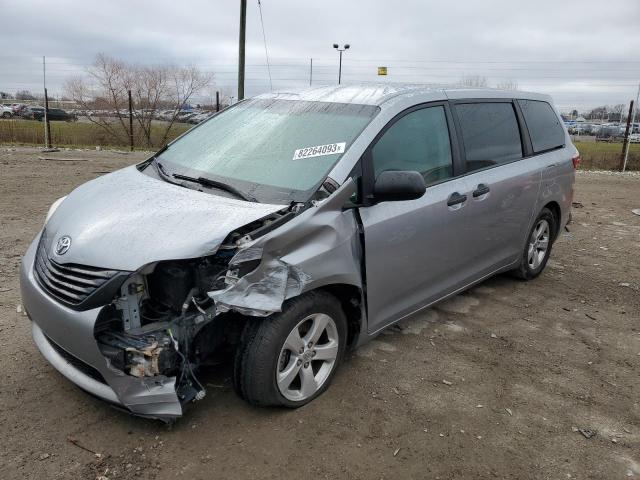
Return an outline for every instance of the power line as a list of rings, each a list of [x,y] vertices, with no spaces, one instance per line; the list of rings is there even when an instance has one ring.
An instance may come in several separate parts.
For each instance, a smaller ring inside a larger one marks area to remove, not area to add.
[[[257,0],[258,6],[259,8],[260,18],[262,29],[263,38],[265,51],[265,56],[267,64],[267,68],[269,77],[270,90],[273,90],[272,83],[271,73],[270,69],[269,60],[266,37],[263,19],[261,0]]]

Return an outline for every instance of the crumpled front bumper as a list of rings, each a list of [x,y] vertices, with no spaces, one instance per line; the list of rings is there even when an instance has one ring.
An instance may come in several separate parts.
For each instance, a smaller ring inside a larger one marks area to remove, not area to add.
[[[161,377],[138,378],[127,375],[107,365],[107,361],[100,351],[93,335],[95,323],[101,308],[84,311],[74,311],[60,304],[46,294],[39,286],[34,276],[33,269],[35,254],[40,236],[39,234],[30,246],[22,260],[20,279],[22,300],[24,307],[32,322],[32,332],[35,343],[48,362],[68,379],[86,391],[102,399],[125,408],[134,414],[142,416],[168,420],[181,416],[183,409],[175,390],[175,378]]]

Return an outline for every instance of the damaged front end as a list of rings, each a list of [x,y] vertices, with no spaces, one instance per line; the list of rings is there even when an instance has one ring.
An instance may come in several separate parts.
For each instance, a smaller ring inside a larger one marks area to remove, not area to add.
[[[162,261],[147,265],[127,278],[112,302],[101,311],[94,328],[94,337],[110,371],[116,375],[133,377],[148,385],[164,385],[173,381],[178,400],[183,407],[190,402],[202,399],[206,394],[204,386],[197,376],[201,367],[219,363],[226,357],[237,340],[244,324],[241,315],[265,316],[279,310],[285,297],[285,292],[299,293],[304,285],[304,275],[279,260],[272,260],[258,280],[254,279],[248,288],[243,288],[243,282],[264,261],[262,249],[250,247],[251,242],[294,217],[293,211],[284,210],[231,233],[214,254],[197,259]],[[237,296],[245,298],[243,304]]]

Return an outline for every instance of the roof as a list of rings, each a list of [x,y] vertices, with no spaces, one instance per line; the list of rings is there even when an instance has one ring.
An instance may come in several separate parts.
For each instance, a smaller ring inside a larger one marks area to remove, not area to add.
[[[548,99],[549,97],[535,93],[487,88],[454,87],[430,84],[371,83],[355,84],[310,87],[302,89],[292,89],[268,93],[260,95],[256,98],[279,98],[293,100],[316,101],[339,103],[346,103],[370,105],[380,105],[392,98],[420,94],[428,94],[437,95],[447,98],[515,98]]]

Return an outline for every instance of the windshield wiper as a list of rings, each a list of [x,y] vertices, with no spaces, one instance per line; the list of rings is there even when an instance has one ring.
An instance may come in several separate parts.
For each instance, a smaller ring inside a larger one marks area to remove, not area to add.
[[[256,198],[247,193],[240,190],[230,185],[214,180],[204,177],[192,177],[179,174],[173,174],[172,177],[179,180],[183,180],[200,184],[202,186],[214,188],[228,192],[244,200],[252,202],[259,202]]]
[[[156,156],[151,158],[151,162],[156,168],[157,173],[161,178],[169,183],[180,186],[184,186],[180,183],[173,181],[171,177],[166,171],[163,166],[158,160]]]

